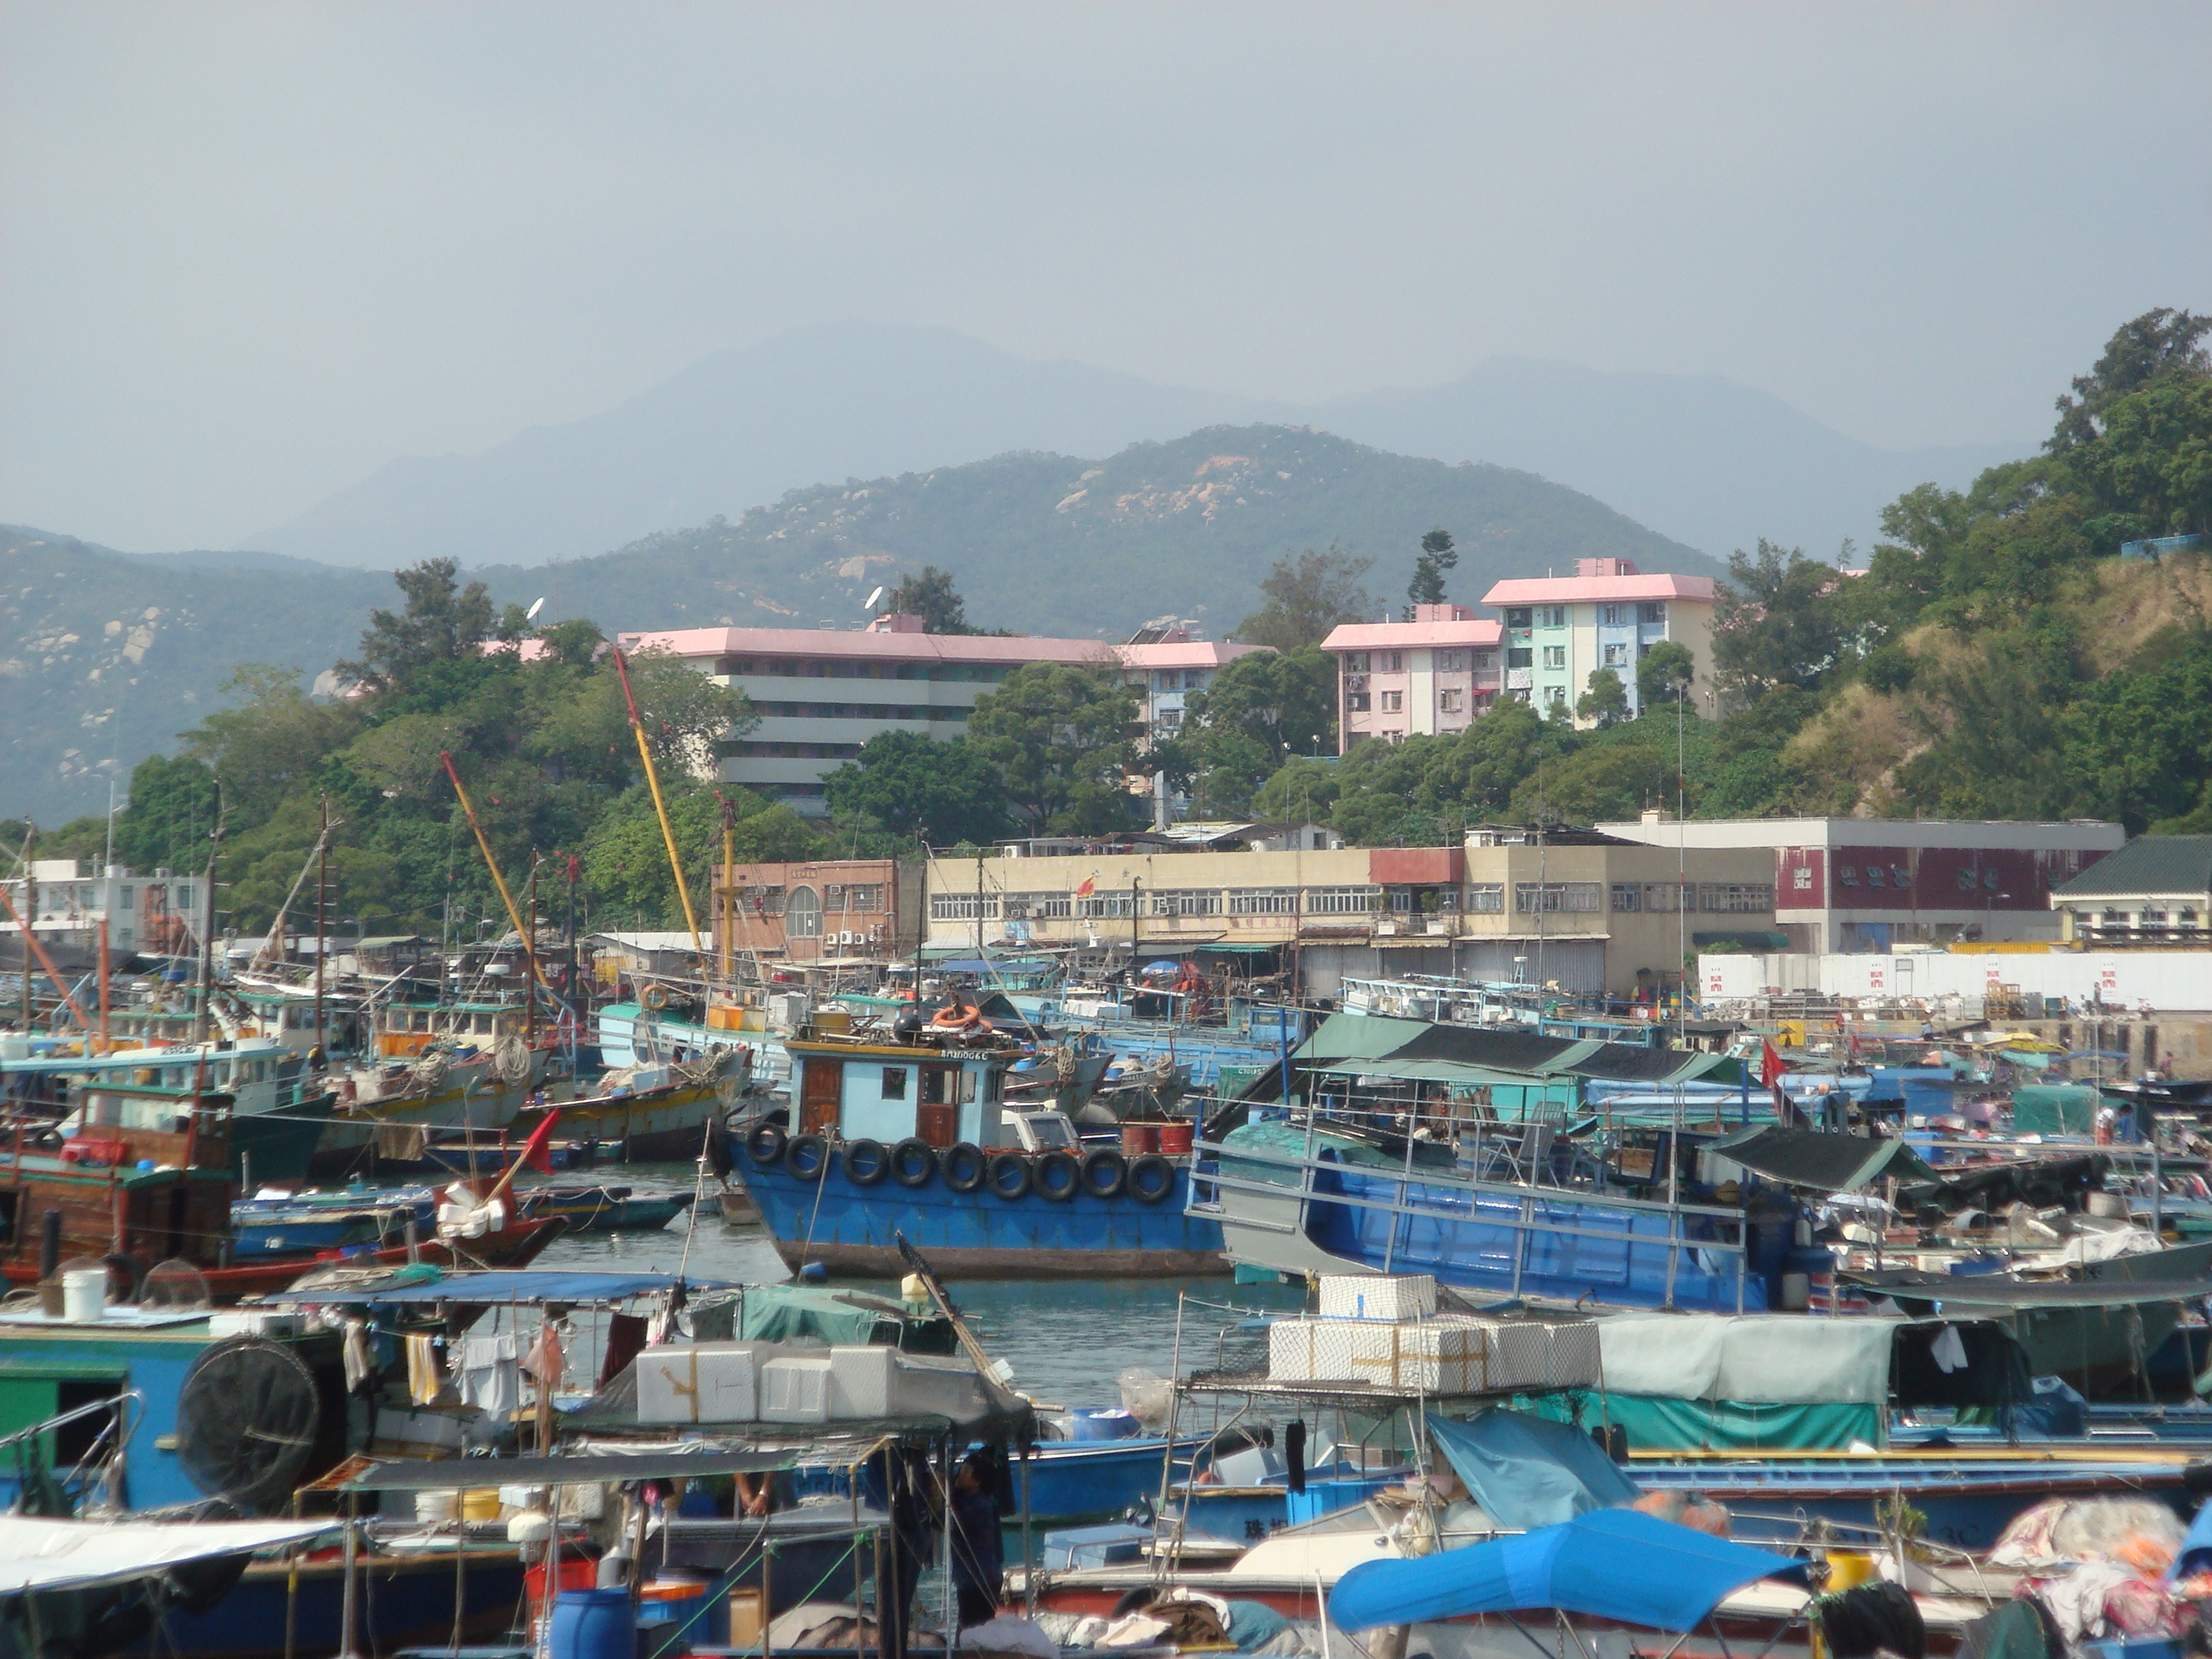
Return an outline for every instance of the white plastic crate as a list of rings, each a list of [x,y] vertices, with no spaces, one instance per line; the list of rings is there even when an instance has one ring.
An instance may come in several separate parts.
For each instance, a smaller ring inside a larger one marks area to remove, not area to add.
[[[819,1424],[830,1420],[834,1385],[832,1361],[827,1355],[774,1358],[761,1367],[759,1380],[759,1418],[763,1423]]]
[[[716,1423],[751,1422],[761,1416],[759,1388],[762,1360],[775,1350],[768,1345],[733,1342],[649,1346],[640,1353],[635,1366],[639,1421],[642,1424]]]
[[[1432,1275],[1323,1275],[1320,1280],[1318,1312],[1324,1318],[1393,1321],[1430,1317],[1437,1312],[1436,1285]]]

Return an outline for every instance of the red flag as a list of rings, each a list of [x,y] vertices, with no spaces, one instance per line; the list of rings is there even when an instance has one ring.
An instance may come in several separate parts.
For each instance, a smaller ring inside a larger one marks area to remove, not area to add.
[[[553,1173],[550,1146],[551,1134],[559,1115],[557,1109],[550,1111],[533,1131],[522,1149],[520,1160],[521,1164],[543,1173]]]
[[[1760,1065],[1760,1080],[1763,1086],[1772,1088],[1789,1069],[1771,1040],[1763,1039]]]
[[[1093,878],[1086,877],[1075,890],[1075,895],[1079,897],[1091,896],[1095,890],[1095,882]]]

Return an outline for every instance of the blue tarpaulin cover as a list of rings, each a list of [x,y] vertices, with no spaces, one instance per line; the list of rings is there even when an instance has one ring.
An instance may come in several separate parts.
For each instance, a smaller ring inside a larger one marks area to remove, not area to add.
[[[453,1273],[377,1288],[335,1287],[289,1291],[270,1296],[270,1301],[382,1305],[449,1302],[483,1304],[509,1303],[598,1303],[664,1291],[679,1281],[663,1273],[549,1269]],[[683,1281],[691,1290],[734,1288],[734,1283],[689,1278]]]
[[[1525,1530],[1565,1522],[1581,1515],[1634,1502],[1640,1492],[1589,1435],[1571,1426],[1493,1407],[1464,1423],[1434,1418],[1429,1423],[1430,1435],[1478,1504],[1502,1528]]]
[[[1741,1586],[1771,1576],[1804,1580],[1806,1564],[1631,1510],[1607,1510],[1522,1535],[1418,1559],[1364,1563],[1344,1574],[1328,1600],[1329,1619],[1342,1630],[1358,1631],[1469,1614],[1553,1608],[1663,1631],[1687,1632],[1705,1619],[1722,1599]]]
[[[2167,1583],[2189,1577],[2212,1564],[2212,1503],[2209,1503],[2199,1509],[2168,1571]]]

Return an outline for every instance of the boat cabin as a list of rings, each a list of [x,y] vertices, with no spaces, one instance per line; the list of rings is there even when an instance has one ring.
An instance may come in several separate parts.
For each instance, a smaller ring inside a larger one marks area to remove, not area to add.
[[[394,1002],[378,1009],[375,1022],[375,1053],[381,1058],[411,1058],[438,1041],[471,1042],[487,1048],[504,1036],[523,1037],[527,1029],[527,1012],[520,1002],[469,1002],[434,1006]]]
[[[889,1146],[911,1137],[941,1149],[963,1141],[984,1148],[1015,1145],[1015,1135],[1005,1121],[1002,1079],[1018,1053],[1011,1048],[960,1048],[925,1044],[807,1042],[793,1038],[786,1044],[795,1072],[793,1091],[796,1133],[838,1133],[847,1139],[872,1139]]]
[[[77,1095],[76,1112],[61,1133],[18,1121],[0,1154],[0,1243],[6,1247],[5,1276],[16,1280],[36,1278],[43,1212],[59,1212],[64,1256],[122,1252],[146,1265],[178,1258],[204,1267],[226,1265],[234,1182],[228,1167],[233,1102],[229,1095],[198,1091],[136,1087],[103,1081],[87,1085]]]

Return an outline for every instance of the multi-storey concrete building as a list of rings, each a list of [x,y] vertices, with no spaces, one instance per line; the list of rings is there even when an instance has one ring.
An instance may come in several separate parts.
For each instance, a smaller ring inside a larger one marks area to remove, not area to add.
[[[1203,687],[1224,663],[1255,648],[1197,640],[1177,628],[1123,647],[1094,640],[927,634],[918,616],[879,616],[863,631],[732,628],[623,633],[618,640],[624,651],[664,650],[681,656],[720,683],[745,692],[761,719],[756,729],[722,745],[720,776],[811,816],[823,813],[823,780],[878,732],[902,729],[946,738],[963,734],[977,698],[998,686],[1013,669],[1031,662],[1102,666],[1119,672],[1139,692],[1139,716],[1147,738],[1179,730],[1188,693]]]
[[[1149,624],[1114,652],[1121,665],[1124,679],[1139,696],[1139,717],[1149,740],[1174,738],[1182,730],[1189,709],[1189,694],[1205,690],[1225,664],[1264,647],[1194,638],[1188,623],[1161,622]],[[1171,792],[1165,774],[1156,774],[1150,779],[1155,827],[1164,827],[1187,810],[1188,799]]]
[[[842,966],[879,965],[914,951],[921,934],[922,869],[919,862],[866,860],[718,866],[714,868],[714,947],[717,954],[741,961],[765,959],[786,965]]]
[[[1632,714],[1641,710],[1636,670],[1641,657],[1662,640],[1686,646],[1692,657],[1695,688],[1711,685],[1711,633],[1716,582],[1708,577],[1642,574],[1626,559],[1579,559],[1575,577],[1514,579],[1496,583],[1482,602],[1502,613],[1506,694],[1520,696],[1547,713],[1556,704],[1576,705],[1594,672],[1611,668],[1623,682]]]
[[[1143,959],[1220,951],[1244,957],[1279,951],[1307,994],[1333,996],[1343,977],[1443,974],[1625,996],[1674,983],[1687,952],[1723,941],[1771,949],[1775,944],[1771,856],[1763,849],[1656,848],[1594,832],[1472,831],[1464,845],[1439,848],[1305,848],[1212,853],[1133,849],[931,861],[928,871],[927,946],[967,951],[999,944],[1069,947]]]
[[[1340,750],[1370,738],[1397,739],[1411,735],[1458,732],[1491,707],[1500,690],[1500,626],[1464,605],[1442,604],[1418,605],[1410,622],[1342,624],[1322,643],[1338,660]]]
[[[27,878],[21,875],[3,883],[9,903],[0,908],[0,938],[7,941],[0,959],[13,967],[20,957],[18,915],[32,912],[33,936],[62,966],[93,961],[104,921],[111,952],[185,952],[197,948],[206,919],[207,889],[199,877],[161,870],[145,877],[121,866],[94,866],[75,860],[33,860]]]
[[[1771,860],[1778,923],[1792,952],[1884,954],[1903,944],[2051,940],[2060,937],[2060,915],[2051,908],[2053,893],[2125,842],[2122,825],[2093,821],[2056,823],[1826,818],[1679,821],[1655,812],[1637,822],[1599,825],[1607,834],[1663,848],[1759,849]]]

